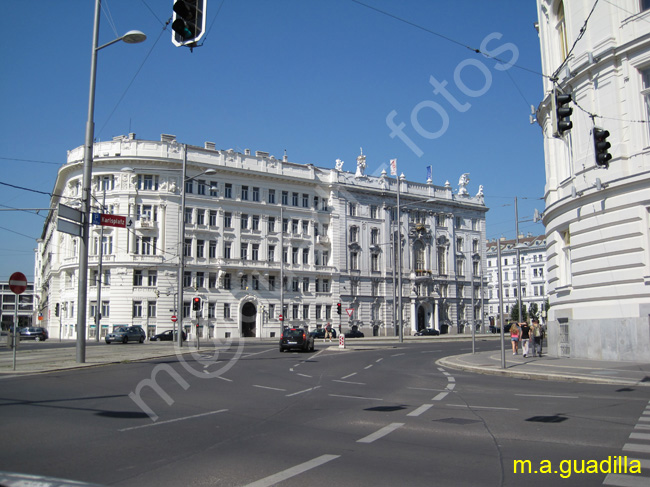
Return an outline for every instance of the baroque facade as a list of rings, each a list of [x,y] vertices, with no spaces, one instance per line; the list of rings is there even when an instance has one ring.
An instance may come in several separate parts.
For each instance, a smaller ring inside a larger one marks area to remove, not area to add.
[[[544,223],[546,227],[550,308],[548,319],[549,354],[557,356],[608,360],[649,361],[650,354],[650,182],[650,2],[643,0],[622,0],[615,2],[585,2],[553,0],[537,0],[543,72],[544,99],[538,108],[537,119],[543,130],[546,171]],[[558,119],[554,100],[557,93],[570,94],[572,129],[557,130]],[[595,134],[597,130],[609,131],[611,161],[597,164]]]
[[[397,182],[383,171],[379,176],[365,175],[365,156],[359,155],[355,172],[344,171],[340,160],[333,170],[276,158],[265,152],[217,150],[212,142],[200,147],[177,143],[175,136],[163,135],[160,141],[137,140],[132,134],[94,144],[92,192],[94,212],[126,217],[126,228],[91,224],[89,243],[88,312],[87,329],[90,337],[96,337],[94,318],[101,308],[100,337],[117,325],[141,325],[149,335],[173,328],[171,318],[174,314],[187,330],[202,337],[277,337],[283,323],[313,329],[331,323],[345,331],[355,325],[367,335],[395,336],[398,332],[395,315],[395,272],[402,271],[402,320],[406,336],[423,327],[433,327],[453,333],[473,315],[483,317],[478,292],[485,261],[485,208],[482,192],[471,197],[463,179],[458,192],[448,183],[444,186],[400,180],[400,231],[395,223]],[[57,231],[58,212],[52,209],[43,229],[36,258],[35,283],[41,308],[51,334],[75,339],[77,287],[87,282],[79,276],[78,237]],[[53,192],[52,208],[60,203],[75,207],[82,193],[83,146],[69,152],[67,163],[60,168]],[[184,254],[183,310],[176,310],[180,251]],[[185,234],[180,238],[183,187],[185,195]],[[395,262],[397,235],[401,235],[402,262]],[[194,297],[200,298],[200,312],[191,310]],[[187,173],[184,186],[181,178],[184,159]],[[61,314],[53,316],[58,303]],[[96,299],[101,287],[101,303]]]

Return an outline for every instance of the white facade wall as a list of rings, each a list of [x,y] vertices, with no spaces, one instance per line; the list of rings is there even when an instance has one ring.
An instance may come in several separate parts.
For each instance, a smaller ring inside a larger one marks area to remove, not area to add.
[[[130,228],[90,225],[88,313],[97,307],[98,242],[102,228],[106,251],[102,259],[104,273],[110,274],[110,282],[101,286],[102,300],[108,307],[102,318],[102,333],[123,324],[143,326],[150,335],[172,328],[171,316],[175,313],[191,333],[196,333],[197,314],[189,310],[193,296],[202,300],[198,332],[202,337],[250,336],[268,338],[280,335],[279,314],[284,314],[285,324],[313,328],[331,323],[345,331],[355,325],[368,335],[396,335],[393,292],[390,213],[396,202],[396,180],[383,174],[379,177],[292,163],[261,152],[255,154],[216,150],[209,142],[205,148],[188,146],[186,196],[185,260],[184,313],[176,309],[180,244],[179,240],[183,146],[166,134],[160,142],[136,140],[134,134],[95,144],[92,193],[96,213],[104,197],[103,185],[107,186],[104,212],[123,216],[134,222]],[[457,196],[450,187],[401,181],[402,261],[404,334],[411,334],[419,327],[447,327],[451,333],[459,330],[457,324],[470,315],[471,309],[471,275],[455,271],[457,260],[476,260],[482,276],[485,262],[485,207],[482,196]],[[57,212],[52,210],[43,229],[36,260],[36,289],[41,290],[41,307],[47,311],[59,303],[63,312],[58,319],[47,313],[49,333],[75,339],[78,284],[78,238],[56,230]],[[84,147],[71,150],[54,186],[52,209],[60,202],[73,207],[80,199]],[[446,270],[441,274],[437,268],[439,248],[447,249]],[[414,259],[411,250],[415,244],[423,248],[423,260]],[[454,252],[455,236],[464,237],[465,247],[459,252]],[[94,337],[93,318],[89,316],[87,330]],[[287,285],[281,294],[281,266]],[[336,315],[336,303],[341,302],[344,313]],[[214,169],[217,174],[200,176],[206,169]],[[435,223],[438,216],[445,215],[445,225]],[[285,249],[286,261],[281,265],[282,245]],[[280,232],[285,219],[288,231]],[[464,287],[464,296],[459,296],[459,286]],[[281,296],[286,310],[281,311]]]
[[[566,64],[557,73],[556,86],[573,97],[572,129],[561,137],[553,137],[551,114],[552,81],[544,78],[545,98],[538,110],[538,120],[543,129],[547,180],[543,221],[547,228],[549,299],[549,353],[560,356],[614,360],[650,360],[650,253],[648,212],[650,207],[650,134],[647,97],[650,63],[650,10],[643,11],[645,2],[637,0],[622,0],[618,2],[599,2],[589,20],[584,34],[568,57]],[[555,72],[577,38],[594,4],[576,1],[538,0],[539,22],[543,72],[550,75]],[[595,164],[593,127],[609,130],[612,159],[607,170]],[[562,24],[565,28],[567,50],[562,49]],[[564,24],[560,16],[564,8]]]

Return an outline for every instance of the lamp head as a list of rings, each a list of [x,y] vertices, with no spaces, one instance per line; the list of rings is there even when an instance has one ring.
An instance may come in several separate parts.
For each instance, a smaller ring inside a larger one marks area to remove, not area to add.
[[[131,30],[122,36],[121,40],[126,43],[131,44],[135,44],[140,43],[145,41],[147,37],[143,32],[136,30]]]

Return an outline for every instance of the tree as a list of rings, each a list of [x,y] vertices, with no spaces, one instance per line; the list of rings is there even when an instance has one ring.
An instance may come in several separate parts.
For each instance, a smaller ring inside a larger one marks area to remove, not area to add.
[[[529,309],[529,314],[532,320],[539,320],[539,309],[537,303],[534,302],[530,304]]]
[[[515,303],[511,309],[510,316],[511,320],[518,322],[522,321],[526,321],[528,317],[526,307],[525,305],[522,306],[523,310],[522,314],[522,318],[520,319],[519,307],[518,303]]]

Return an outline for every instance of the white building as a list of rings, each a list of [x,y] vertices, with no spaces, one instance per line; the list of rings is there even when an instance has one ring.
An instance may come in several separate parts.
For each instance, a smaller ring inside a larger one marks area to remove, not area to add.
[[[537,0],[543,72],[549,76],[544,78],[544,100],[539,106],[537,118],[543,130],[546,168],[545,209],[543,219],[547,233],[548,276],[550,304],[549,317],[549,353],[560,356],[609,360],[650,361],[650,225],[650,38],[650,3],[646,0],[619,0],[615,2],[589,2],[550,0]],[[572,95],[572,129],[559,134],[554,128],[553,89]],[[596,163],[594,129],[608,130],[611,156],[608,168]]]
[[[87,308],[89,336],[96,336],[93,318],[101,305],[101,336],[117,324],[141,325],[149,335],[172,328],[171,316],[175,314],[180,250],[185,254],[182,323],[194,333],[197,318],[201,337],[274,337],[281,331],[280,315],[284,314],[286,324],[316,328],[329,322],[345,331],[355,324],[367,335],[396,335],[394,272],[399,270],[392,257],[391,216],[395,215],[397,182],[383,171],[380,176],[365,176],[365,155],[358,156],[356,173],[344,171],[340,160],[334,170],[293,163],[264,152],[217,150],[212,142],[200,147],[181,145],[173,136],[163,135],[161,141],[138,140],[132,135],[94,144],[92,193],[96,213],[105,200],[103,212],[124,216],[134,224],[129,228],[91,225]],[[482,315],[478,291],[485,260],[485,207],[482,193],[471,197],[462,182],[459,195],[451,187],[401,180],[402,292],[404,335],[427,326],[457,331],[457,324]],[[60,305],[60,317],[47,312],[49,332],[75,338],[78,286],[87,284],[78,274],[78,237],[57,231],[57,211],[52,210],[44,226],[36,263],[36,288],[44,308]],[[82,191],[83,146],[69,152],[67,163],[60,168],[53,191],[52,208],[77,205]],[[187,155],[187,179],[185,183],[185,236],[179,237],[184,150]],[[103,249],[101,303],[97,302],[100,249]],[[202,298],[199,316],[190,309],[194,297]],[[210,168],[215,174],[200,175]]]
[[[544,235],[538,236],[527,235],[511,240],[502,239],[487,241],[487,277],[488,299],[486,312],[488,313],[490,323],[498,326],[500,322],[500,299],[498,268],[497,243],[501,244],[501,272],[503,292],[502,298],[504,314],[504,323],[508,322],[513,306],[518,306],[520,294],[522,307],[526,309],[527,313],[536,308],[538,318],[543,324],[546,305],[546,240]],[[517,252],[519,256],[519,267],[517,263]],[[516,279],[519,271],[520,279]]]

